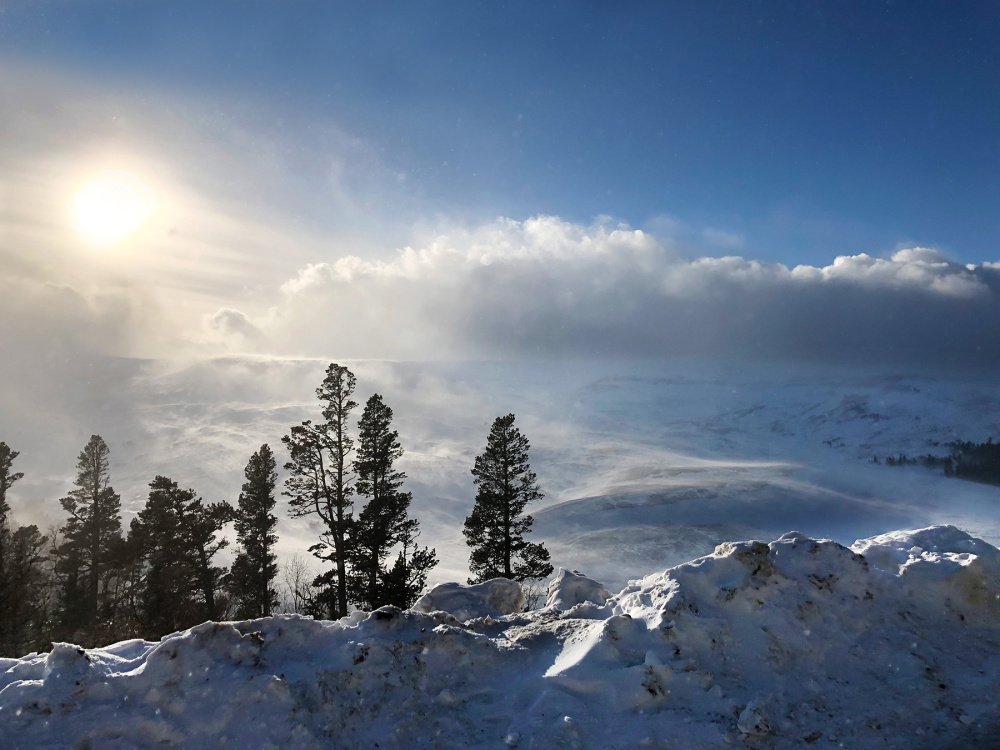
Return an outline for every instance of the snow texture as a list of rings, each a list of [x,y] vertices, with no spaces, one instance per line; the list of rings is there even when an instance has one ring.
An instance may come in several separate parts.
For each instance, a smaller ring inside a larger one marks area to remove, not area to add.
[[[568,609],[574,605],[590,602],[602,605],[613,596],[601,583],[585,576],[578,571],[570,571],[564,568],[560,568],[556,576],[548,585],[546,606],[561,609]]]
[[[415,612],[430,613],[439,611],[451,614],[458,620],[464,622],[478,618],[497,618],[520,611],[524,608],[525,596],[518,582],[502,578],[496,578],[479,584],[466,586],[455,582],[442,583],[433,587],[419,598],[412,608]]]
[[[633,582],[609,600],[461,622],[453,614],[384,608],[328,623],[290,615],[233,623],[207,623],[152,643],[131,641],[89,651],[58,643],[51,652],[0,663],[0,748],[330,748],[841,748],[991,748],[1000,732],[1000,599],[997,549],[951,526],[888,534],[859,541],[852,548],[792,532],[773,542],[745,541],[720,544],[714,553]],[[452,586],[423,608],[434,610],[470,587]],[[565,573],[556,594],[576,592]]]

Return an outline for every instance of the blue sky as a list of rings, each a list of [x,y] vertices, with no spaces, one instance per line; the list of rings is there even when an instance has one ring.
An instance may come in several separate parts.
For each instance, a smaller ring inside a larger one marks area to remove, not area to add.
[[[1000,5],[992,2],[609,3],[579,1],[538,3],[18,3],[0,15],[0,47],[6,60],[83,77],[132,97],[243,101],[243,115],[292,143],[309,141],[314,123],[331,123],[365,142],[390,172],[406,176],[407,216],[444,214],[474,221],[551,214],[580,223],[605,214],[634,226],[673,232],[716,255],[730,252],[783,263],[828,263],[838,254],[888,255],[899,246],[928,245],[963,263],[997,259],[1000,234]]]

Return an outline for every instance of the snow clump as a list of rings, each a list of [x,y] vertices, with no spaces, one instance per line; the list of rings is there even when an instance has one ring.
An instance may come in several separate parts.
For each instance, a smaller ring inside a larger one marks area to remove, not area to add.
[[[585,576],[578,571],[569,571],[564,568],[560,568],[556,576],[548,585],[546,606],[563,610],[568,609],[576,605],[588,602],[603,606],[612,595],[601,583]]]
[[[447,612],[462,622],[485,617],[499,618],[505,615],[521,611],[525,601],[525,596],[519,583],[505,578],[495,578],[477,585],[465,585],[455,582],[438,584],[422,595],[412,607],[413,611],[427,613],[438,611]]]

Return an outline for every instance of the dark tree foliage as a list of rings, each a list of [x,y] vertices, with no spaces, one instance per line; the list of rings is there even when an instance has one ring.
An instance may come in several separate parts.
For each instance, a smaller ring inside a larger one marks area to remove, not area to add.
[[[318,577],[313,584],[321,589],[317,599],[329,606],[325,613],[332,620],[348,613],[348,561],[352,523],[353,492],[350,457],[355,444],[348,433],[348,420],[350,413],[358,404],[352,400],[356,382],[355,376],[345,367],[330,363],[323,381],[316,391],[321,404],[324,421],[315,425],[308,420],[291,428],[290,433],[281,439],[290,453],[290,460],[284,467],[291,474],[286,480],[283,494],[289,498],[290,516],[295,517],[315,515],[323,524],[320,541],[309,549],[319,558],[329,562],[334,566]]]
[[[7,500],[7,492],[15,482],[23,478],[23,473],[13,472],[12,467],[13,462],[20,453],[11,450],[5,442],[0,442],[0,528],[6,527],[10,509]]]
[[[22,473],[12,471],[12,464],[19,454],[8,447],[6,443],[0,442],[0,656],[17,656],[45,645],[44,633],[48,614],[44,592],[47,582],[43,549],[47,541],[35,525],[15,527],[9,517],[10,508],[6,498],[7,492],[14,483],[23,477]]]
[[[549,561],[549,553],[542,544],[525,542],[524,536],[530,532],[533,521],[531,515],[523,515],[525,507],[542,496],[528,462],[529,442],[514,425],[514,414],[495,419],[490,432],[485,451],[476,458],[472,473],[478,489],[472,514],[465,519],[464,534],[471,549],[470,558],[471,584],[499,577],[520,581],[542,578],[551,574],[553,568]]]
[[[401,491],[405,473],[395,470],[394,464],[403,454],[397,431],[391,429],[392,411],[377,393],[367,400],[359,426],[358,450],[354,465],[357,478],[355,489],[358,496],[366,498],[366,503],[356,518],[352,534],[350,589],[352,602],[362,609],[371,610],[389,603],[405,607],[412,603],[426,579],[427,571],[436,564],[436,552],[427,548],[419,549],[415,543],[419,532],[418,521],[407,517],[412,494]],[[396,562],[390,571],[386,566],[386,560],[398,548]]]
[[[143,571],[138,606],[143,638],[156,638],[178,629],[186,628],[205,620],[219,618],[220,611],[216,596],[223,570],[213,564],[213,556],[228,543],[215,535],[232,516],[232,508],[224,503],[205,505],[193,490],[183,490],[168,477],[158,476],[151,483],[146,505],[132,522],[129,540],[143,558]]]
[[[946,444],[953,451],[947,456],[935,456],[931,454],[913,458],[901,453],[896,456],[885,457],[885,466],[894,466],[921,465],[928,468],[937,468],[942,467],[946,476],[991,484],[1000,485],[1000,444],[994,444],[991,436],[984,444],[958,440]],[[878,458],[873,456],[873,462],[878,464]]]
[[[953,450],[949,464],[945,466],[945,473],[950,476],[992,484],[1000,485],[1000,443],[994,443],[991,436],[986,442],[978,444],[966,441],[957,441],[950,444]]]
[[[23,473],[13,471],[12,466],[19,453],[11,450],[5,442],[0,442],[0,618],[12,606],[9,598],[12,594],[10,590],[4,583],[8,578],[7,570],[8,560],[7,549],[10,542],[10,526],[9,515],[10,509],[7,499],[7,492],[14,483],[23,477]]]
[[[277,478],[275,458],[268,445],[264,444],[250,459],[245,469],[245,477],[234,518],[237,540],[240,547],[227,578],[227,587],[234,600],[235,612],[237,618],[256,618],[269,616],[278,603],[278,595],[272,585],[278,571],[277,559],[273,549],[277,541],[275,533],[277,519],[272,512],[276,503],[274,493]]]
[[[108,457],[110,452],[104,440],[99,435],[93,435],[78,457],[76,488],[60,501],[69,518],[60,531],[64,540],[59,555],[61,565],[65,573],[63,596],[67,627],[73,631],[80,629],[91,634],[97,631],[102,602],[102,585],[111,571],[108,563],[109,551],[121,536],[120,497],[111,487]]]
[[[51,642],[46,633],[50,614],[48,596],[50,585],[46,569],[44,548],[48,540],[35,525],[20,526],[8,532],[8,539],[3,551],[3,575],[0,584],[0,655],[17,656],[36,650],[47,648]]]
[[[393,565],[385,574],[382,600],[384,604],[391,604],[404,609],[411,607],[421,595],[426,585],[427,574],[437,563],[436,550],[425,547],[421,548],[415,543],[419,533],[417,521],[411,520],[404,528],[398,541],[399,550]]]
[[[141,631],[139,616],[141,598],[143,594],[144,566],[145,562],[143,550],[130,533],[127,537],[119,538],[109,550],[108,561],[110,569],[114,571],[114,575],[109,579],[102,614],[104,625],[99,635],[99,643],[108,643],[134,638]]]

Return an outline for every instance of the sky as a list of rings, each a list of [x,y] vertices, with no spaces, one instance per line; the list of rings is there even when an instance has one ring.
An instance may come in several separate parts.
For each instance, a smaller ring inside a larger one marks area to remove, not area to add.
[[[997,364],[1000,164],[1000,11],[994,3],[722,3],[672,4],[557,2],[543,4],[95,3],[24,2],[0,14],[0,127],[0,249],[4,262],[4,310],[24,323],[5,340],[26,350],[43,340],[117,356],[193,357],[240,351],[259,355],[414,359],[732,357],[983,369]],[[98,243],[72,214],[84,200],[90,223],[108,221],[100,181],[139,187],[126,198],[148,203],[117,237]]]
[[[902,243],[932,246],[962,262],[994,261],[1000,233],[997,222],[1000,112],[1000,11],[994,2],[822,3],[572,3],[205,3],[26,2],[7,7],[0,22],[0,41],[6,60],[100,86],[114,96],[147,102],[174,97],[175,115],[221,139],[238,126],[285,148],[291,175],[244,198],[283,207],[297,219],[323,226],[324,200],[305,205],[296,189],[315,179],[313,153],[330,147],[321,131],[334,127],[371,150],[365,169],[394,173],[407,183],[407,205],[369,210],[411,220],[440,213],[474,222],[505,216],[555,215],[581,224],[606,215],[639,228],[673,230],[698,247],[747,251],[756,258],[789,264],[826,262],[837,254],[886,253]]]
[[[25,2],[0,7],[0,438],[21,451],[27,489],[17,503],[48,503],[64,489],[74,457],[93,431],[106,435],[134,508],[153,469],[193,476],[220,498],[236,491],[244,458],[265,439],[277,443],[283,426],[313,415],[312,381],[329,361],[368,361],[369,385],[398,396],[397,411],[418,444],[410,471],[467,462],[493,414],[514,410],[519,385],[496,379],[456,395],[453,382],[381,369],[370,362],[601,362],[602,372],[639,363],[726,363],[726,367],[800,367],[979,378],[995,384],[1000,354],[1000,6],[993,2],[481,3]],[[436,467],[424,489],[468,501]],[[551,441],[572,441],[573,427],[551,426]],[[539,404],[548,403],[545,384],[523,384]]]

